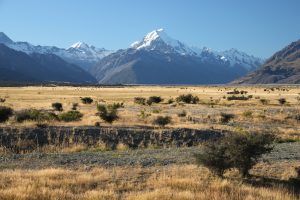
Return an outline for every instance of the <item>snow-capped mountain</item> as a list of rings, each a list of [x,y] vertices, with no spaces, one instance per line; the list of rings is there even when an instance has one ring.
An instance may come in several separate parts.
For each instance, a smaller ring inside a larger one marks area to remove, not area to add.
[[[241,67],[248,71],[252,71],[263,64],[264,60],[260,58],[252,56],[240,51],[233,49],[228,50],[221,52],[215,51],[209,48],[205,47],[201,48],[195,47],[191,47],[177,40],[173,39],[169,36],[167,34],[163,29],[158,29],[149,33],[144,37],[142,41],[138,41],[131,44],[130,47],[140,51],[141,49],[148,50],[155,50],[160,52],[165,53],[175,52],[185,56],[197,56],[204,61],[211,60],[217,60],[220,62],[227,62],[230,67]]]
[[[96,48],[95,46],[91,46],[83,42],[79,42],[81,41],[77,42],[72,45],[67,49],[65,50],[70,54],[65,56],[70,56],[70,58],[75,58],[83,60],[88,60],[92,61],[97,62],[104,57],[108,55],[114,51],[110,51],[103,48]]]
[[[236,49],[232,48],[233,49],[228,50],[218,53],[222,58],[230,63],[230,66],[235,67],[243,67],[247,69],[248,71],[252,71],[256,69],[264,63],[265,61],[264,59],[252,56],[245,53]]]
[[[97,48],[93,46],[90,46],[82,42],[78,42],[72,45],[68,49],[60,48],[53,46],[42,46],[38,45],[36,46],[31,44],[27,42],[15,42],[13,41],[3,33],[1,31],[0,36],[0,42],[13,49],[19,51],[29,54],[37,53],[42,54],[53,54],[58,56],[62,58],[66,61],[71,63],[76,64],[87,70],[93,65],[100,61],[104,57],[108,55],[113,52],[102,48]]]
[[[237,51],[232,51],[218,52],[206,47],[200,48],[190,47],[182,42],[171,38],[162,28],[151,32],[145,35],[142,40],[132,43],[128,49],[123,49],[109,55],[100,60],[98,64],[91,68],[90,72],[94,75],[99,82],[105,84],[120,83],[129,84],[133,83],[142,84],[218,84],[230,82],[236,78],[244,75],[254,68],[258,67],[261,63],[255,62],[259,59]]]
[[[130,47],[135,49],[138,50],[144,49],[149,50],[156,50],[161,52],[164,53],[176,52],[182,55],[195,55],[195,52],[186,45],[181,42],[177,40],[173,39],[167,35],[163,29],[159,29],[153,31],[149,33],[144,37],[142,41],[138,41],[133,43]]]

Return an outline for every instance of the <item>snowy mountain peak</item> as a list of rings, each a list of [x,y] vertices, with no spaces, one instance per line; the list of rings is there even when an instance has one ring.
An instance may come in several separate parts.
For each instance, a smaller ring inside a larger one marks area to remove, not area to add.
[[[171,50],[180,54],[185,55],[194,55],[195,53],[186,45],[177,40],[173,39],[161,28],[153,31],[149,33],[144,37],[142,41],[138,41],[131,44],[131,48],[134,48],[138,50],[143,49],[153,50],[157,50],[165,52],[169,52]]]
[[[77,42],[72,45],[71,46],[69,49],[72,48],[74,49],[78,49],[89,48],[89,44],[88,46],[86,43],[79,41]]]
[[[6,44],[10,44],[14,42],[5,34],[6,33],[0,32],[0,33],[0,43]]]

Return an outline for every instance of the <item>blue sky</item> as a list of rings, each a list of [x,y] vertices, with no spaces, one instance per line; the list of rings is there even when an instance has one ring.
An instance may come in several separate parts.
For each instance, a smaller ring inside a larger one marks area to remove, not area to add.
[[[300,0],[21,0],[20,0],[0,0],[0,29],[15,41],[28,41],[34,44],[47,45],[55,45],[61,47],[67,47],[78,40],[100,47],[111,49],[127,48],[133,42],[140,39],[147,33],[155,29],[164,28],[171,37],[192,45],[201,47],[206,46],[216,50],[223,50],[231,48],[237,48],[255,56],[268,57],[278,50],[295,40],[300,39]]]

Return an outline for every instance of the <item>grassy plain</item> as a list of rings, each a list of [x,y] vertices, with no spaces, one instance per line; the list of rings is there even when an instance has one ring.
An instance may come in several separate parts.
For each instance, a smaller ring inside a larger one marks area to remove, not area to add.
[[[152,122],[155,117],[162,115],[171,117],[173,122],[166,127],[175,128],[182,127],[232,130],[237,131],[270,131],[278,135],[284,142],[291,141],[298,144],[300,140],[300,87],[296,86],[198,86],[138,86],[116,87],[0,87],[0,98],[5,98],[5,102],[0,104],[11,107],[16,111],[30,108],[52,110],[51,104],[55,102],[62,103],[65,111],[70,110],[73,103],[79,103],[78,110],[84,114],[82,120],[78,122],[49,122],[50,125],[67,126],[94,126],[97,121],[102,126],[124,126],[128,127],[143,126],[153,126]],[[228,179],[220,179],[214,176],[205,168],[197,166],[190,162],[175,162],[170,165],[153,165],[146,167],[135,164],[131,166],[126,165],[105,167],[105,165],[72,167],[39,167],[32,169],[14,169],[4,165],[8,157],[0,156],[3,168],[0,172],[0,199],[6,200],[53,199],[160,199],[212,199],[217,200],[226,199],[237,200],[248,199],[293,200],[300,199],[299,193],[289,190],[285,183],[289,178],[297,176],[294,169],[300,165],[298,152],[292,152],[292,160],[289,156],[288,143],[285,147],[287,153],[282,158],[274,152],[270,154],[277,158],[272,165],[262,160],[256,167],[252,174],[261,177],[247,182],[235,176],[233,172],[229,172]],[[111,125],[104,122],[97,116],[96,104],[101,103],[105,104],[123,102],[125,107],[119,109],[120,119]],[[200,101],[198,104],[167,103],[169,99],[174,99],[183,94],[192,94],[199,97]],[[160,96],[165,100],[161,103],[149,106],[134,104],[134,97],[141,97],[147,98],[151,96]],[[237,100],[229,101],[227,98],[234,89],[248,92],[244,96],[252,96],[247,100]],[[29,122],[17,123],[12,117],[9,121],[0,125],[8,127],[26,127],[35,126],[36,122]],[[229,123],[221,123],[220,118],[221,113],[233,114],[234,118]],[[89,105],[81,103],[80,97],[92,97],[94,102]],[[287,102],[282,106],[277,99],[284,98]],[[184,118],[177,115],[185,110],[187,114]],[[177,154],[169,157],[175,158],[180,154],[180,150],[176,150]],[[30,160],[34,155],[30,155],[22,161]],[[122,151],[130,151],[135,155],[136,151],[126,149]],[[117,154],[112,153],[111,157],[115,159]],[[73,155],[71,150],[64,153]],[[158,155],[169,156],[163,152]],[[77,161],[82,158],[80,152]],[[266,179],[272,179],[268,185]],[[70,165],[75,160],[70,158]],[[262,99],[268,100],[263,104]],[[142,118],[142,112],[146,116]],[[56,155],[60,158],[60,153]]]
[[[187,87],[183,86],[129,86],[127,87],[5,87],[0,88],[0,97],[6,99],[6,103],[0,103],[12,107],[15,111],[31,108],[51,110],[51,104],[55,102],[62,102],[65,111],[70,110],[74,102],[79,104],[78,110],[84,114],[83,119],[78,122],[52,122],[53,125],[72,126],[93,126],[96,122],[100,122],[101,126],[110,126],[98,118],[96,107],[96,103],[105,103],[123,102],[125,106],[119,110],[120,119],[113,124],[113,126],[153,126],[152,122],[154,118],[160,115],[167,115],[172,118],[172,122],[168,127],[209,128],[233,130],[239,129],[250,130],[270,130],[285,138],[291,138],[296,140],[300,140],[299,132],[300,124],[296,118],[300,113],[300,87],[294,86],[246,86],[242,87],[216,86]],[[192,94],[198,96],[201,101],[197,104],[179,104],[177,103],[167,104],[168,99],[174,99],[182,94]],[[134,103],[134,97],[143,97],[147,98],[150,96],[160,96],[164,99],[163,103],[146,106],[138,105]],[[233,95],[227,94],[235,89],[249,92],[245,96],[253,96],[248,100],[238,100],[228,101],[226,98]],[[220,123],[220,113],[227,113],[234,114],[234,119],[228,124]],[[34,126],[34,122],[17,123],[12,120],[0,126]],[[90,105],[81,104],[80,97],[91,97],[95,101]],[[284,97],[287,102],[281,106],[277,100]],[[179,117],[178,114],[186,110],[186,117]],[[267,100],[266,104],[261,103],[261,99]],[[143,112],[146,117],[141,117]]]

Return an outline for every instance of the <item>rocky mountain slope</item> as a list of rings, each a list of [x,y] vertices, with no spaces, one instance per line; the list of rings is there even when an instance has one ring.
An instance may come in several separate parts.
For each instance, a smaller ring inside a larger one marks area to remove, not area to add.
[[[19,51],[16,51],[6,46],[7,45],[0,44],[0,81],[3,82],[57,82],[80,83],[95,83],[96,80],[89,73],[77,66],[66,62],[59,57],[53,54],[40,54],[34,53],[30,55]]]
[[[87,70],[98,62],[104,57],[108,55],[113,52],[102,48],[97,48],[93,46],[90,46],[82,42],[75,43],[66,49],[53,46],[35,46],[27,42],[15,42],[12,40],[2,32],[0,32],[0,43],[4,44],[9,47],[17,51],[21,51],[27,54],[31,54],[35,53],[42,54],[53,54],[58,56],[65,60],[65,61],[70,63],[75,64]]]
[[[280,51],[276,53],[269,59],[266,62],[262,67],[246,76],[239,79],[233,82],[233,84],[300,84],[300,40],[292,43]]]
[[[127,49],[120,50],[105,57],[96,65],[90,70],[91,74],[95,76],[99,83],[110,84],[120,83],[127,84],[220,84],[229,82],[244,75],[250,71],[257,68],[262,63],[262,59],[256,58],[235,50],[221,52],[217,52],[207,48],[198,49],[189,47],[183,43],[168,36],[163,29],[158,29],[147,34],[142,41],[135,42]]]

